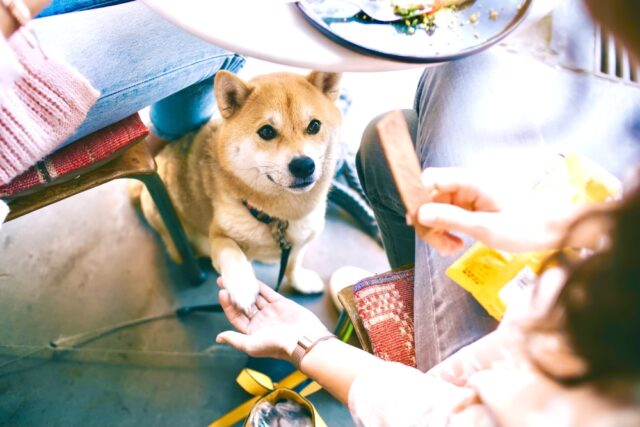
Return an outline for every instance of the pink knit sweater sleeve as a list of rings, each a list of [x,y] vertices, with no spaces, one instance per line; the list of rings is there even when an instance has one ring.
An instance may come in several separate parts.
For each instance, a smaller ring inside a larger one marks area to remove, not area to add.
[[[23,70],[10,88],[2,92],[3,99],[0,105],[0,184],[6,184],[52,151],[68,137],[83,122],[87,113],[100,94],[82,75],[61,61],[49,56],[45,57],[39,47],[31,46],[20,29],[10,38],[9,44]]]

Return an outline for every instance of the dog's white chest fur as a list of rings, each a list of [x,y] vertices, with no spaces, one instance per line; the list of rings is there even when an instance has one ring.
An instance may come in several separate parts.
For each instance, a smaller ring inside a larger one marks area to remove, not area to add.
[[[234,203],[225,203],[221,206],[214,207],[214,221],[226,235],[235,240],[245,253],[247,258],[264,262],[275,262],[279,260],[281,255],[281,249],[274,235],[275,220],[269,224],[262,223],[252,215],[247,207],[240,202]],[[324,204],[315,209],[307,216],[300,220],[294,220],[288,221],[285,237],[294,248],[302,246],[312,240],[324,227]]]

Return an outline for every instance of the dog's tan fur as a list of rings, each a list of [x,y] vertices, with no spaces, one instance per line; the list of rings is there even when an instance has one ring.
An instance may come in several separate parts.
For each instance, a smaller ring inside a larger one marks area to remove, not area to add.
[[[280,249],[271,232],[271,227],[257,221],[242,203],[243,198],[269,215],[288,221],[287,239],[294,245],[286,271],[286,279],[295,288],[303,292],[320,292],[324,284],[316,273],[300,267],[305,247],[323,229],[327,195],[335,167],[335,148],[338,138],[341,116],[334,103],[338,96],[339,74],[312,72],[307,77],[289,73],[278,73],[260,76],[246,82],[223,70],[216,75],[215,93],[222,118],[210,122],[198,132],[168,145],[156,158],[160,175],[167,187],[189,238],[198,253],[211,256],[214,267],[221,275],[235,305],[249,311],[256,300],[258,285],[249,260],[272,262],[280,260]],[[302,154],[315,160],[314,183],[305,189],[288,188],[296,182],[288,168],[291,159]],[[143,212],[150,224],[160,233],[172,258],[178,262],[179,256],[147,191],[143,190],[140,196]],[[278,136],[269,142],[261,139],[256,132],[266,123],[276,129]],[[308,133],[309,122],[314,119],[321,121],[320,131],[314,135]]]

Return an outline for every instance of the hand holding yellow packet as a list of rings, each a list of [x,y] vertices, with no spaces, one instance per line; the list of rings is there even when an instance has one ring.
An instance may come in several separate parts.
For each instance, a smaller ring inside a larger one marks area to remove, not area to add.
[[[523,290],[535,283],[543,263],[554,251],[511,253],[496,250],[477,242],[447,269],[446,275],[472,294],[491,316],[500,321],[509,302],[521,295]],[[621,193],[620,181],[595,163],[577,154],[559,155],[548,174],[534,189],[532,196],[540,199],[553,200],[578,206],[602,202],[615,198]]]

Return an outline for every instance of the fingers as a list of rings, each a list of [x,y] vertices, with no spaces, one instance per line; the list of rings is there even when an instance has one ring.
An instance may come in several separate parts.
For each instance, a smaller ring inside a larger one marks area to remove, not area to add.
[[[438,251],[441,255],[446,256],[454,255],[464,247],[464,241],[459,237],[447,232],[439,232],[437,233],[430,233],[422,240],[424,240]]]
[[[445,256],[452,255],[464,248],[464,241],[459,237],[446,231],[442,230],[429,229],[427,232],[419,232],[425,228],[419,226],[416,230],[419,238],[423,240],[437,250],[440,254]]]
[[[259,310],[259,309],[255,303],[249,307],[242,310],[242,311],[248,319],[251,319]]]
[[[476,180],[472,178],[469,170],[463,168],[449,167],[431,167],[423,170],[421,178],[423,184],[428,190],[433,191],[433,190],[450,193],[457,191],[462,187],[475,187]]]
[[[250,318],[232,302],[231,298],[228,291],[225,289],[219,290],[219,302],[222,308],[225,315],[231,324],[237,329],[242,332],[246,332],[248,328],[250,322]]]
[[[216,342],[220,344],[227,344],[237,349],[246,353],[248,349],[248,345],[247,344],[248,340],[248,336],[234,331],[224,331],[219,334],[216,338]]]
[[[265,284],[261,282],[259,282],[259,294],[263,296],[267,302],[274,302],[283,298],[285,298],[277,292],[276,291]]]
[[[261,310],[266,307],[269,303],[263,296],[259,294],[257,297],[256,302],[256,306],[258,310]]]
[[[486,235],[486,226],[489,222],[490,216],[496,214],[481,212],[471,212],[453,205],[434,203],[429,203],[420,207],[417,217],[418,221],[421,225],[439,230],[460,232],[471,236],[479,240],[483,240]]]
[[[265,284],[259,281],[259,292],[264,298],[267,302],[273,302],[279,299],[284,298],[280,294]],[[222,276],[219,276],[216,281],[218,286],[223,290],[225,288],[224,283]]]
[[[495,197],[496,190],[486,183],[486,176],[477,174],[470,170],[463,168],[446,167],[444,168],[428,168],[423,171],[422,176],[422,181],[427,190],[432,194],[433,202],[453,204],[464,208],[468,210],[491,211],[496,211],[500,209]]]

